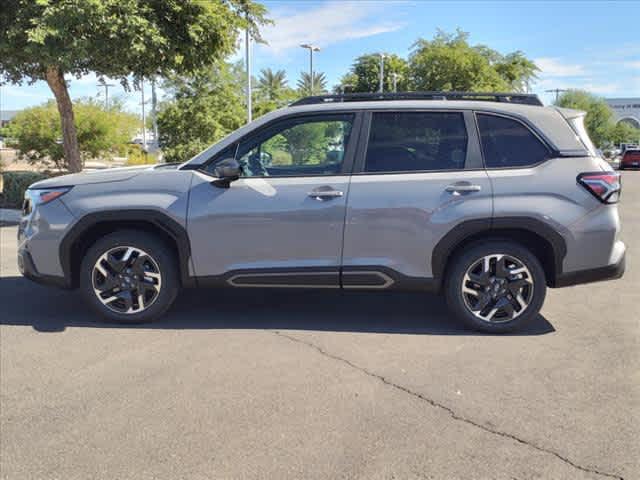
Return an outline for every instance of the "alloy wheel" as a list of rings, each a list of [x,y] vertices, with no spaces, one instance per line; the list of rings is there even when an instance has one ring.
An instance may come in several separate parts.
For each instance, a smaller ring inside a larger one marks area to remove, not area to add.
[[[162,277],[158,264],[153,257],[146,252],[138,248],[130,246],[119,246],[110,249],[98,258],[92,270],[92,281],[94,292],[101,303],[111,310],[121,314],[130,314],[142,312],[151,306],[157,300],[162,284]]]
[[[510,321],[521,315],[527,308],[533,297],[534,284],[532,275],[523,262],[512,256],[504,254],[491,254],[483,257],[473,262],[464,275],[461,287],[465,305],[473,315],[485,322],[494,323],[501,323]]]

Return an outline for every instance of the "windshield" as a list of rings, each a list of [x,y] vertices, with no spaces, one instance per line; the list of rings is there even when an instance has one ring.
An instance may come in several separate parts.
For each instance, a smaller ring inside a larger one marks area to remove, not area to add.
[[[585,146],[589,152],[593,156],[598,156],[596,149],[592,142],[584,125],[584,115],[568,119],[572,127],[576,133],[578,137]]]

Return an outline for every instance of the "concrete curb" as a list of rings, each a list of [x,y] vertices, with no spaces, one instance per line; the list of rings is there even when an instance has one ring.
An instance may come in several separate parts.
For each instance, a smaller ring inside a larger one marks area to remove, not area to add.
[[[0,209],[0,227],[11,226],[16,225],[19,223],[21,216],[21,211],[17,209]]]

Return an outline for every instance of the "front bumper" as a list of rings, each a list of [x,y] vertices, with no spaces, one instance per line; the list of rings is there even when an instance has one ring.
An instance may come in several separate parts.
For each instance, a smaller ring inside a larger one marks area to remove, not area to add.
[[[593,269],[583,270],[561,274],[556,279],[553,286],[557,288],[571,286],[581,284],[617,279],[622,277],[625,271],[626,265],[626,251],[624,251],[617,262],[606,266]]]
[[[40,283],[68,288],[68,280],[62,267],[59,256],[59,246],[69,226],[73,222],[74,218],[59,198],[50,202],[24,210],[18,229],[17,236],[18,249],[17,253],[20,272],[27,278]]]
[[[20,272],[24,277],[37,283],[66,289],[70,289],[71,286],[65,277],[61,277],[48,275],[44,275],[39,273],[36,268],[32,258],[28,250],[24,249],[19,249],[17,259],[18,267]]]

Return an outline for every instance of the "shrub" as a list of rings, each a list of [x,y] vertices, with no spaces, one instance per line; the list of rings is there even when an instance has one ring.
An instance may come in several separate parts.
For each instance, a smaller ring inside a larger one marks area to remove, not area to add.
[[[128,151],[127,158],[127,165],[130,166],[152,164],[158,163],[158,158],[156,154],[151,153],[147,153],[143,151],[140,145],[130,145]]]
[[[22,205],[25,191],[31,184],[44,179],[49,178],[49,175],[42,173],[27,171],[12,171],[2,173],[3,181],[3,191],[0,200],[0,204],[6,207],[18,208]]]
[[[95,158],[109,158],[123,150],[136,131],[139,123],[137,116],[124,111],[119,103],[114,102],[107,111],[101,104],[91,99],[75,100],[74,107],[78,141],[83,161]],[[17,149],[19,157],[27,160],[32,163],[62,169],[67,167],[64,157],[60,119],[55,102],[50,101],[45,104],[24,109],[17,114],[7,128],[7,134],[12,138],[11,145]]]

